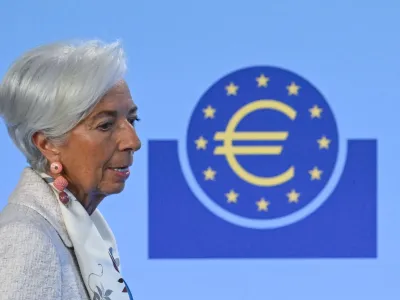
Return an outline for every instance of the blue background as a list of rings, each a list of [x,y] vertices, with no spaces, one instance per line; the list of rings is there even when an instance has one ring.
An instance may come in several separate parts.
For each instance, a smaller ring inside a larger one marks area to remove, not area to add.
[[[136,299],[190,300],[219,299],[239,300],[284,299],[381,299],[385,300],[398,299],[400,292],[400,249],[399,228],[398,172],[400,168],[398,131],[399,125],[400,40],[398,36],[400,25],[400,2],[393,0],[371,1],[325,1],[309,0],[251,1],[205,0],[196,2],[172,0],[168,1],[54,1],[3,0],[0,4],[1,52],[0,71],[2,76],[11,61],[24,51],[39,44],[67,38],[99,38],[109,41],[121,38],[128,53],[130,70],[128,78],[135,99],[140,108],[141,122],[137,125],[144,146],[135,158],[135,169],[124,193],[104,201],[101,210],[111,225],[119,242],[124,275]],[[151,139],[175,139],[181,137],[187,125],[187,119],[198,99],[213,82],[225,74],[242,67],[261,64],[281,66],[302,75],[314,84],[326,96],[339,124],[341,138],[378,138],[378,260],[217,260],[153,261],[148,259],[147,141]],[[8,196],[16,184],[25,163],[1,126],[0,133],[1,140],[2,168],[0,175],[1,207],[5,204]]]

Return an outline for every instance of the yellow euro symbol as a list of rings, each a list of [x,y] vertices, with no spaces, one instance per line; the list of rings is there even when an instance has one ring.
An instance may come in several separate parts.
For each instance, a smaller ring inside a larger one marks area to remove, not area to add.
[[[253,185],[269,187],[279,185],[288,181],[294,177],[295,171],[293,166],[289,167],[286,171],[278,175],[271,177],[262,177],[254,175],[243,168],[236,159],[236,155],[280,155],[282,151],[283,146],[233,146],[232,141],[283,141],[287,139],[288,135],[288,131],[270,132],[235,132],[236,128],[241,120],[250,113],[256,111],[263,109],[268,109],[275,110],[285,115],[293,121],[296,117],[297,113],[293,108],[279,101],[273,100],[259,100],[250,103],[242,107],[232,116],[227,125],[225,132],[215,132],[214,141],[223,141],[223,146],[219,146],[214,149],[214,155],[224,155],[226,158],[230,167],[240,178]]]

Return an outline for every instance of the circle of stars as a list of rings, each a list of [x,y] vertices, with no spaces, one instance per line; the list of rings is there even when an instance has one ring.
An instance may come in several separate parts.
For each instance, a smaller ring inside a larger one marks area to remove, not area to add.
[[[271,203],[264,198],[262,198],[255,202],[258,212],[268,212]],[[261,73],[255,80],[258,88],[267,88],[270,81],[270,78]],[[225,86],[226,96],[238,96],[239,86],[232,82]],[[311,119],[321,119],[322,117],[323,109],[317,105],[313,105],[309,110]],[[204,181],[215,181],[217,172],[213,168],[209,167],[203,171]],[[227,203],[234,204],[238,203],[239,193],[232,189],[229,192],[225,193]],[[331,142],[331,140],[324,135],[316,141],[320,150],[328,150]],[[288,96],[298,96],[301,87],[294,82],[292,82],[286,86],[288,92]],[[310,170],[308,171],[311,181],[320,180],[323,173],[316,165]],[[199,138],[195,140],[196,150],[207,150],[208,141],[203,136],[199,136]],[[286,194],[289,203],[298,203],[300,200],[300,193],[293,189]],[[204,119],[214,119],[216,114],[216,109],[209,105],[203,109]]]

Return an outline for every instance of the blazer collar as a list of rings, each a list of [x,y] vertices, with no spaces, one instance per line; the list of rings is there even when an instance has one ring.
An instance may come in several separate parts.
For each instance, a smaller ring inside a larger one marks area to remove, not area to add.
[[[9,198],[9,203],[27,206],[28,207],[34,210],[45,218],[55,229],[66,246],[71,248],[73,246],[64,223],[59,203],[54,194],[51,188],[42,178],[42,177],[31,168],[25,168],[16,187]]]

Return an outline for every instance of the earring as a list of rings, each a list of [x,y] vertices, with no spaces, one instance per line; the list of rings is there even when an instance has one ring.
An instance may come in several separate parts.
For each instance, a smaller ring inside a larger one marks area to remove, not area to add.
[[[58,162],[52,162],[50,166],[50,170],[53,174],[58,175],[56,179],[54,180],[53,184],[55,188],[59,191],[59,200],[65,205],[69,203],[69,198],[67,194],[64,190],[68,185],[68,181],[61,174],[61,173],[63,169],[62,164]]]

